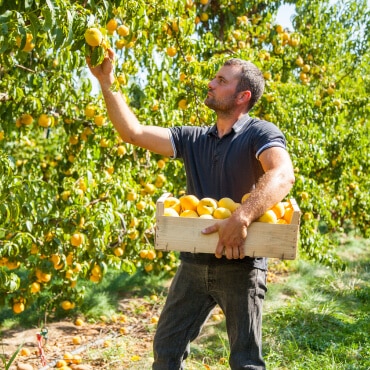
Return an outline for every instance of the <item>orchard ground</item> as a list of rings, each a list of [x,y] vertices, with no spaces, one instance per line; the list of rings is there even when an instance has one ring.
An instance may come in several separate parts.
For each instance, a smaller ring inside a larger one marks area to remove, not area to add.
[[[299,259],[287,262],[270,259],[269,288],[264,313],[264,350],[268,369],[349,369],[364,370],[370,367],[370,342],[368,335],[370,328],[370,280],[369,269],[370,263],[369,240],[343,237],[339,253],[347,267],[344,271],[336,271],[318,264]],[[3,311],[1,315],[2,352],[8,358],[15,352],[20,344],[31,352],[26,356],[18,355],[10,370],[17,369],[16,364],[23,363],[32,365],[34,369],[53,369],[59,359],[75,356],[75,364],[70,368],[81,369],[149,369],[152,361],[152,342],[157,320],[163,305],[171,279],[140,274],[124,278],[116,273],[110,273],[101,284],[92,286],[87,299],[79,312],[71,311],[70,317],[58,318],[56,314],[46,324],[48,331],[48,341],[43,347],[49,365],[42,367],[37,345],[36,335],[40,330],[40,324],[32,314],[22,318],[8,315]],[[193,343],[191,356],[187,362],[187,369],[227,369],[228,348],[225,333],[225,321],[221,311],[216,308],[204,328],[199,338]],[[83,325],[76,325],[76,318],[83,319]]]

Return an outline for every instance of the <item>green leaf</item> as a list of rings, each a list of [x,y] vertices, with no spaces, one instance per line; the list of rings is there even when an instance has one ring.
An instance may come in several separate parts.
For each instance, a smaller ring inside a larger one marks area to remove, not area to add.
[[[98,65],[102,63],[104,59],[104,51],[103,47],[99,46],[98,47],[94,47],[92,48],[91,57],[91,64],[93,67]]]
[[[43,7],[41,11],[43,15],[44,19],[43,27],[42,27],[44,31],[48,31],[53,27],[54,23],[53,15],[49,7]]]
[[[31,233],[33,228],[33,223],[29,220],[27,220],[25,224],[28,231]]]

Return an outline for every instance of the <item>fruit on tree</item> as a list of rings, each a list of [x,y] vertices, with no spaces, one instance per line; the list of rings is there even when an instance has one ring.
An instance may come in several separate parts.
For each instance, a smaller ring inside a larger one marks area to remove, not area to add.
[[[117,27],[116,31],[118,34],[120,36],[124,37],[129,35],[130,30],[128,26],[125,25],[121,25]]]
[[[30,52],[34,49],[35,45],[32,41],[33,41],[33,35],[29,33],[27,33],[26,36],[26,42],[22,50],[22,51],[26,52]],[[21,46],[22,42],[22,38],[19,36],[17,36],[16,39],[16,43],[19,49]]]
[[[176,47],[168,47],[166,51],[167,55],[171,57],[173,57],[177,54],[177,50]]]
[[[33,282],[30,287],[30,290],[32,294],[35,294],[39,292],[41,288],[41,287],[39,282]]]
[[[61,306],[63,310],[70,310],[74,308],[74,304],[68,300],[65,300],[61,302]]]
[[[77,232],[72,235],[70,240],[72,245],[72,246],[77,247],[81,246],[84,242],[84,234]]]
[[[38,124],[42,127],[46,128],[50,126],[51,126],[52,121],[51,117],[46,114],[41,114],[39,118],[38,119]]]
[[[24,303],[22,302],[18,302],[14,303],[12,308],[14,313],[17,314],[18,314],[22,313],[25,309]]]
[[[84,35],[86,43],[90,46],[95,47],[99,46],[102,42],[103,40],[103,36],[101,32],[98,28],[94,27],[91,27],[86,30]]]
[[[106,26],[107,29],[110,33],[114,33],[112,32],[116,31],[117,27],[118,27],[118,23],[116,19],[113,18],[109,20]]]

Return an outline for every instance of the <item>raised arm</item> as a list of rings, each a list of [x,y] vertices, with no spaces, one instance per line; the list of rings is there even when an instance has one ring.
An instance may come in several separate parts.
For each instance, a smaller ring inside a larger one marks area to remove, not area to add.
[[[113,50],[109,49],[108,55],[101,64],[95,67],[91,67],[88,59],[87,61],[92,74],[96,77],[100,84],[101,90],[104,97],[109,118],[124,141],[132,144],[166,156],[171,156],[174,154],[171,142],[169,136],[169,132],[167,128],[140,124],[137,118],[127,104],[120,91],[112,91],[111,87],[114,82],[114,74],[113,61],[115,56]]]

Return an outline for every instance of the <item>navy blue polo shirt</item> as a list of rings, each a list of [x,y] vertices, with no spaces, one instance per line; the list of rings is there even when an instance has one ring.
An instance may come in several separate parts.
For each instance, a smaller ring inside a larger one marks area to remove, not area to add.
[[[253,189],[264,171],[257,157],[266,149],[272,147],[279,147],[286,148],[286,140],[281,131],[273,123],[250,117],[247,113],[234,124],[230,132],[219,139],[216,125],[209,127],[179,126],[170,128],[170,136],[174,151],[174,158],[181,158],[184,163],[187,181],[187,194],[194,194],[199,198],[210,197],[217,199],[228,197],[239,203],[243,195]],[[200,263],[233,263],[238,262],[249,263],[258,268],[266,269],[266,261],[262,258],[245,258],[241,260],[228,260],[224,257],[218,260],[213,254],[191,253],[180,253],[181,259],[189,262]]]

